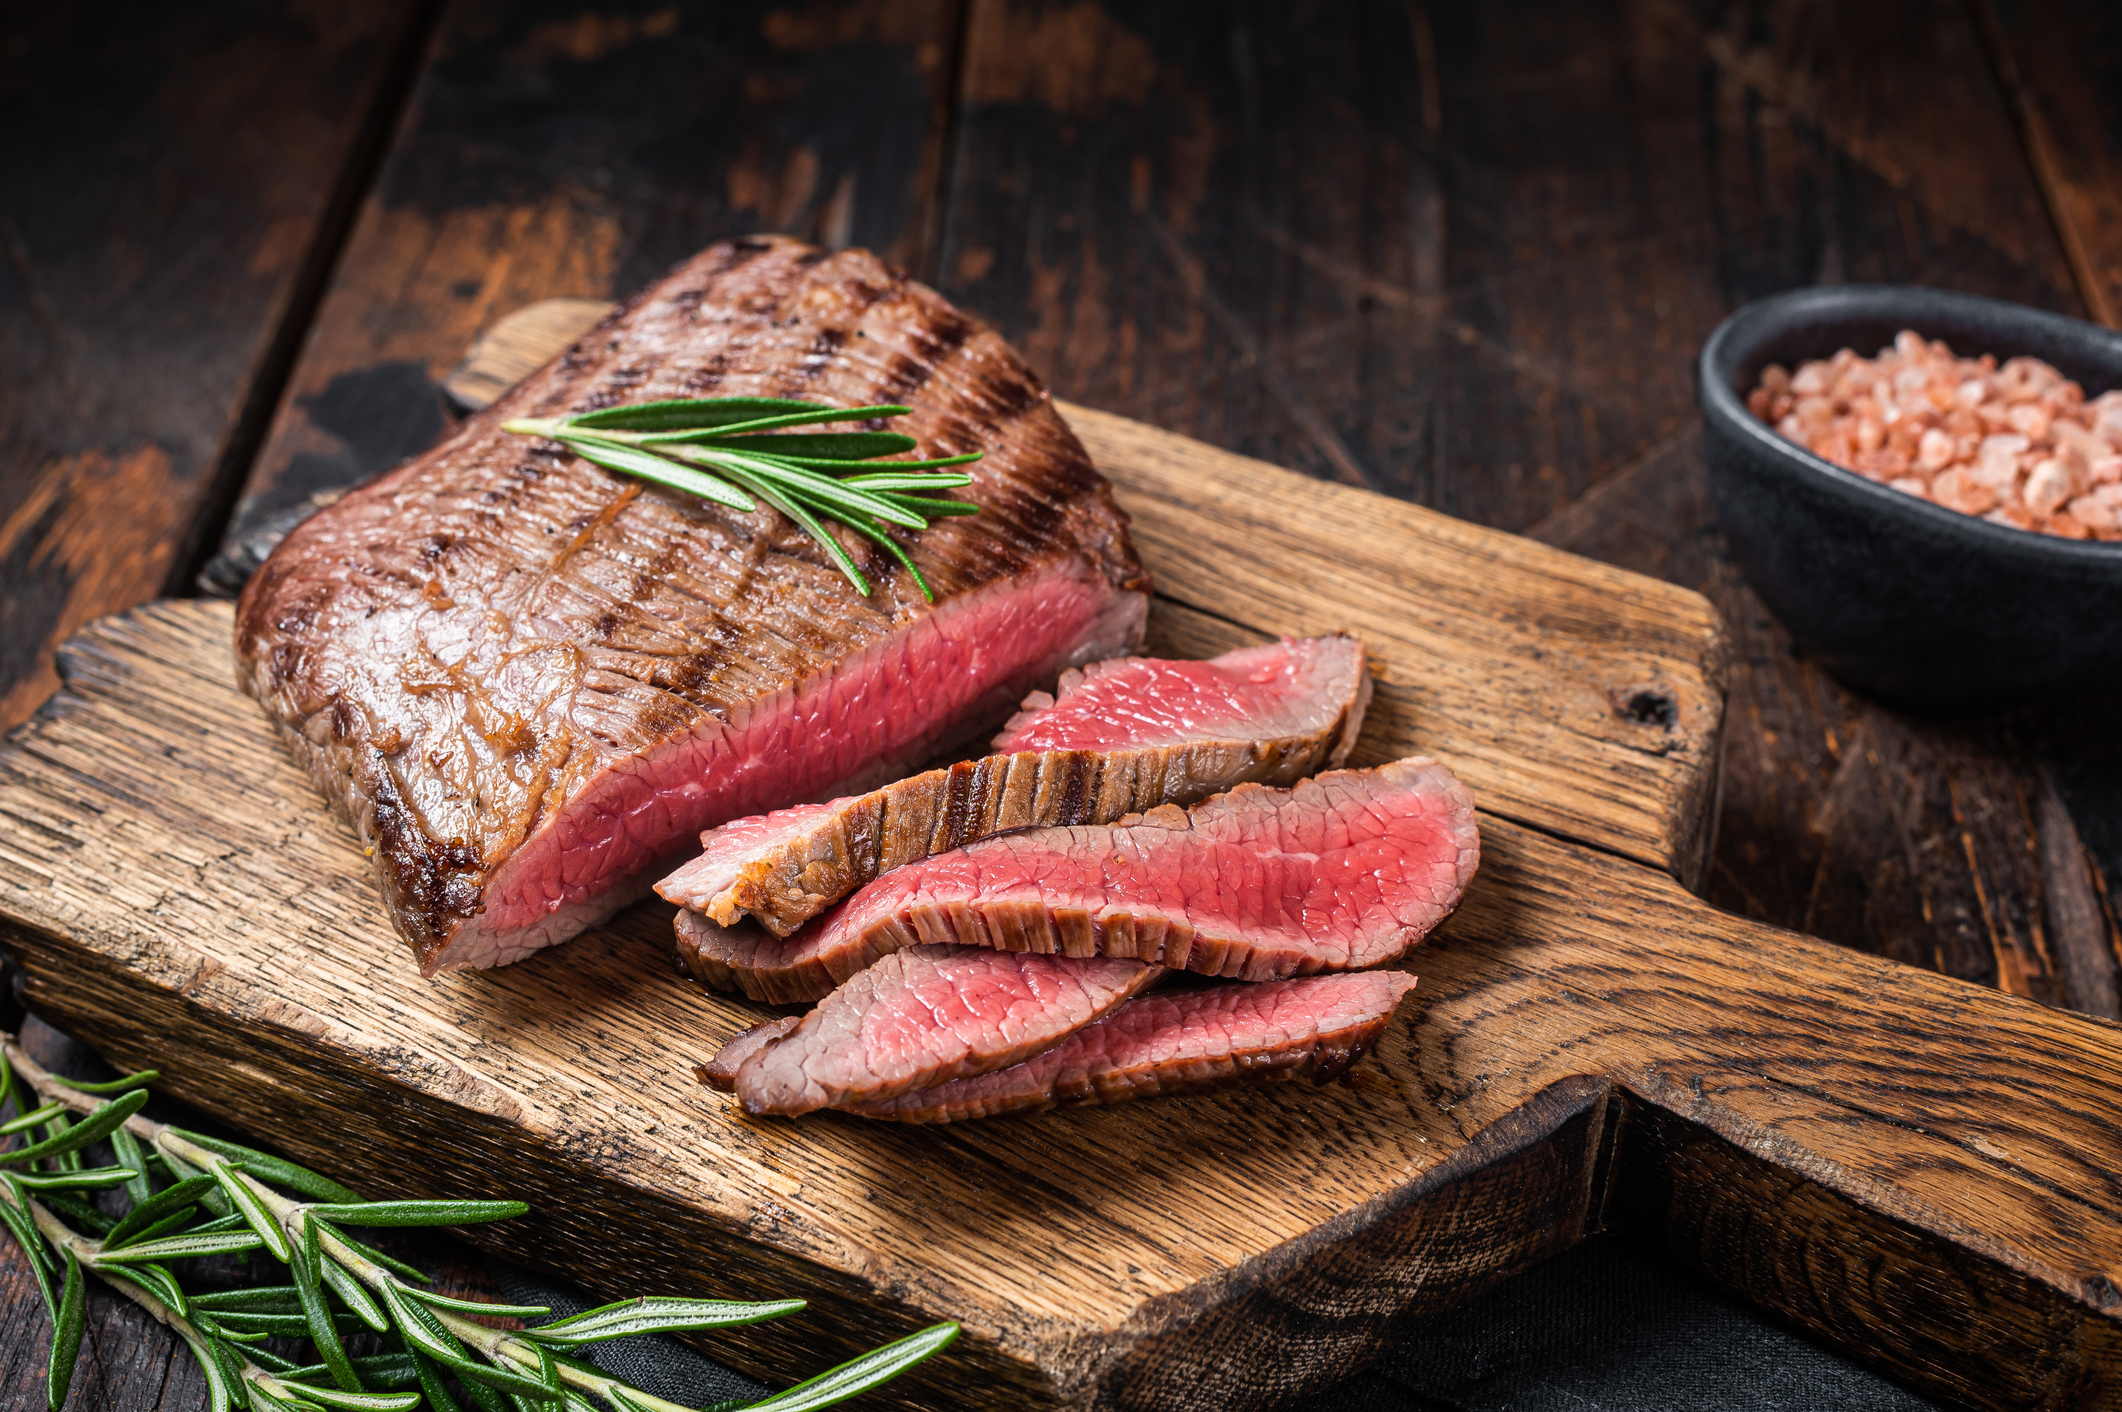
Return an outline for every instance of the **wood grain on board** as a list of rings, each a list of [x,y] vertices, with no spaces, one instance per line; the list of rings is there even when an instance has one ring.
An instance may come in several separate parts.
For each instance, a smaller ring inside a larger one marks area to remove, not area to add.
[[[938,183],[958,16],[955,0],[912,0],[864,5],[778,5],[762,0],[702,7],[638,0],[587,8],[575,0],[523,0],[498,6],[459,0],[444,7],[434,48],[373,191],[369,191],[239,504],[231,535],[320,491],[337,491],[428,447],[448,424],[437,386],[481,330],[505,313],[550,295],[609,299],[629,293],[718,238],[758,228],[792,231],[830,246],[865,245],[902,262],[920,262]]]
[[[57,684],[51,661],[57,643],[91,618],[171,591],[200,543],[217,539],[227,491],[250,453],[351,194],[346,189],[416,6],[398,0],[343,9],[267,0],[206,0],[198,4],[11,7],[0,30],[0,286],[0,678],[0,730],[26,718]]]
[[[1994,1407],[2093,1407],[2122,1393],[2121,1029],[1738,920],[1703,906],[1665,875],[1485,816],[1483,873],[1458,916],[1410,962],[1424,977],[1414,1005],[1353,1081],[921,1130],[846,1119],[751,1121],[691,1080],[690,1065],[766,1009],[691,989],[668,969],[669,908],[653,903],[521,965],[421,982],[379,914],[359,853],[227,678],[228,606],[166,603],[102,622],[69,650],[69,687],[0,758],[0,910],[34,1004],[124,1063],[156,1057],[172,1092],[383,1194],[508,1190],[532,1201],[533,1216],[477,1232],[480,1243],[605,1288],[782,1289],[814,1299],[811,1313],[717,1342],[740,1368],[785,1367],[951,1316],[972,1336],[898,1389],[902,1399],[958,1406],[1232,1407],[1258,1405],[1344,1375],[1381,1350],[1401,1323],[1566,1247],[1617,1211],[1652,1218],[1669,1246],[1732,1287],[1924,1388]]]

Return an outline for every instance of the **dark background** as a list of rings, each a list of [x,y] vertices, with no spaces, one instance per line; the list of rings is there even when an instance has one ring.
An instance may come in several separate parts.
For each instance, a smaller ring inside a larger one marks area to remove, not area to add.
[[[1690,359],[1719,318],[1751,297],[1803,284],[1864,280],[1934,283],[2114,323],[2122,309],[2122,7],[2103,0],[1415,3],[1098,3],[1094,0],[831,0],[681,5],[652,0],[192,0],[0,9],[0,728],[25,720],[54,687],[53,646],[89,618],[191,586],[226,536],[425,448],[449,423],[437,385],[484,324],[537,297],[623,295],[714,238],[759,228],[878,248],[1004,329],[1060,394],[1325,477],[1357,483],[1702,590],[1725,612],[1737,649],[1710,900],[1736,912],[2052,1003],[2117,1018],[2122,868],[2122,703],[2088,697],[1972,720],[1912,718],[1849,695],[1795,653],[1729,564],[1706,497]],[[1862,1406],[1834,1363],[1638,1253],[1612,1245],[1506,1291],[1320,1407],[1459,1406]],[[161,1331],[97,1291],[78,1407],[191,1408],[201,1385]],[[13,1250],[0,1254],[0,1408],[41,1406],[41,1311]],[[1720,1375],[1772,1363],[1791,1374],[1773,1385],[1749,1376],[1718,1392]]]

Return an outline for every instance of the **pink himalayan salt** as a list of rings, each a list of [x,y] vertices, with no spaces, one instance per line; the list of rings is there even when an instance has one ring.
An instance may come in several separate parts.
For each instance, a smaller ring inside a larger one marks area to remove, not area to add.
[[[1948,346],[1905,329],[1873,360],[1844,349],[1791,371],[1771,364],[1747,400],[1751,411],[1787,438],[1848,469],[1901,491],[1993,522],[2069,538],[2122,540],[2122,390],[2087,401],[2080,386],[2037,358],[1956,358]]]

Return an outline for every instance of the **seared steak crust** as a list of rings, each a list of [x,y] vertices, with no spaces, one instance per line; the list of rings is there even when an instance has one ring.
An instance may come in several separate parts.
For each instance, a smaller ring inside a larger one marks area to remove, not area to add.
[[[1246,781],[1283,787],[1345,759],[1358,734],[1371,689],[1362,644],[1352,637],[1331,636],[1244,648],[1204,663],[1125,659],[1065,673],[1056,698],[1035,692],[996,745],[1015,750],[927,772],[862,795],[730,822],[704,836],[705,853],[656,885],[658,895],[728,928],[747,914],[780,938],[887,871],[999,832],[1025,828],[1107,823],[1166,804],[1189,805]],[[1012,748],[1012,739],[1043,745],[1042,732],[1066,740],[1070,748]]]
[[[239,609],[236,648],[241,676],[373,855],[387,907],[426,971],[507,961],[582,930],[637,895],[640,876],[722,820],[870,786],[992,727],[1022,695],[1066,667],[1129,650],[1140,635],[1147,583],[1106,486],[1032,374],[994,332],[864,251],[827,252],[782,238],[754,238],[717,244],[620,309],[561,357],[429,453],[345,497],[292,532],[247,587]],[[985,451],[966,492],[983,512],[940,522],[909,544],[938,597],[931,605],[880,550],[842,535],[877,591],[862,598],[812,543],[770,510],[747,515],[602,471],[559,448],[500,431],[502,422],[669,396],[802,396],[840,405],[903,401],[917,410],[897,422],[930,455]]]

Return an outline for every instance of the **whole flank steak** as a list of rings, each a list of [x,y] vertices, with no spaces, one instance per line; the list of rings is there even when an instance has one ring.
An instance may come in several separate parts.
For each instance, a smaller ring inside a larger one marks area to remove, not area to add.
[[[425,972],[510,962],[607,918],[722,821],[868,789],[992,730],[1022,698],[1069,668],[1129,652],[1141,639],[1148,584],[1109,491],[1033,374],[992,330],[863,250],[831,252],[777,237],[722,242],[674,270],[432,451],[353,492],[293,531],[249,583],[238,610],[236,650],[241,678],[372,853],[386,907]],[[984,452],[960,496],[981,509],[900,539],[936,593],[932,603],[883,550],[830,525],[875,588],[865,598],[802,531],[769,509],[746,513],[605,471],[548,442],[502,431],[502,422],[675,397],[795,397],[839,407],[902,403],[914,410],[893,425],[918,439],[920,457]]]
[[[1345,761],[1358,736],[1371,689],[1363,646],[1353,636],[1331,635],[1244,647],[1206,661],[1123,658],[1064,673],[1056,695],[1035,691],[993,744],[998,753],[901,780],[869,793],[728,822],[703,836],[704,853],[655,885],[658,894],[721,927],[735,926],[745,914],[780,937],[891,869],[999,832],[1030,827],[1107,823],[1166,804],[1189,805],[1243,782],[1286,785]]]

